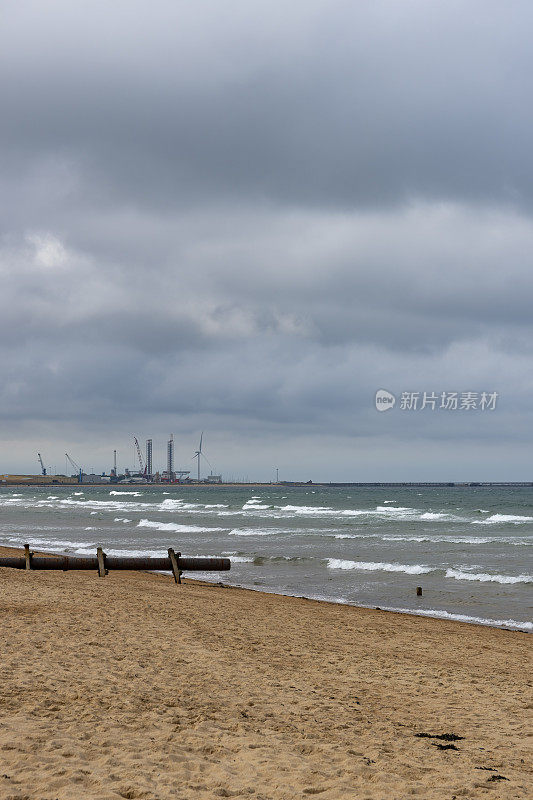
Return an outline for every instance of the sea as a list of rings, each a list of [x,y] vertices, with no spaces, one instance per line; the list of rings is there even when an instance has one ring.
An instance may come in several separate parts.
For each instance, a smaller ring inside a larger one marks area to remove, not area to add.
[[[191,577],[262,591],[467,622],[529,632],[533,631],[533,486],[437,486],[345,487],[304,486],[292,487],[274,484],[265,486],[200,486],[124,485],[0,488],[0,544],[17,547],[27,542],[37,550],[75,555],[94,554],[98,545],[109,555],[139,555],[166,556],[169,546],[187,556],[228,556],[232,570],[221,573],[190,573]]]

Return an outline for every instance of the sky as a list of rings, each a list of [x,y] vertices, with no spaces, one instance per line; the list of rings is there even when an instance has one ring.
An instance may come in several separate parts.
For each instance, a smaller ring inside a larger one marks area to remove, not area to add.
[[[116,447],[120,468],[134,465],[133,437],[154,439],[154,466],[165,467],[165,440],[174,432],[177,465],[190,470],[201,431],[210,468],[230,479],[282,480],[353,481],[532,480],[533,401],[533,183],[531,94],[533,6],[522,0],[375,0],[357,3],[337,0],[115,1],[3,0],[0,27],[0,365],[0,473],[38,472],[37,451],[51,470],[65,472],[65,451],[87,470],[109,470]],[[393,393],[396,403],[383,412],[375,408],[378,389]]]

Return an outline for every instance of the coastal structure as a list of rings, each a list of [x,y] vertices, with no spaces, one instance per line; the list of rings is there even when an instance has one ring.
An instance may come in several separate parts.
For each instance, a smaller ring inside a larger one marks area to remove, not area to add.
[[[0,477],[0,485],[50,485],[61,484],[70,485],[79,483],[78,476],[52,475],[34,475],[12,474],[2,474]]]
[[[170,434],[170,438],[167,443],[167,472],[168,480],[172,481],[174,477],[174,439],[173,434]]]
[[[152,462],[152,439],[150,438],[146,440],[146,475],[147,479],[151,479],[153,475]]]
[[[203,436],[202,432],[198,449],[192,458],[197,458],[197,479],[190,478],[190,470],[175,468],[175,445],[174,434],[170,434],[166,447],[166,469],[160,471],[154,469],[153,458],[153,438],[146,438],[144,459],[137,436],[133,436],[135,456],[139,467],[134,469],[126,467],[120,473],[117,467],[117,450],[113,449],[113,465],[108,472],[97,473],[93,471],[88,473],[67,453],[65,453],[65,474],[51,474],[51,470],[45,466],[42,456],[38,452],[38,459],[41,469],[41,474],[0,474],[0,485],[25,485],[84,484],[129,483],[179,483],[197,483],[222,484],[222,475],[212,472],[202,480],[201,475],[201,457],[206,458],[202,449]],[[75,473],[67,475],[69,463]]]

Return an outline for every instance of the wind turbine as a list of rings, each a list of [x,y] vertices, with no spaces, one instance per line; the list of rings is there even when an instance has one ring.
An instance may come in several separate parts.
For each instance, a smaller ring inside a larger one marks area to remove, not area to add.
[[[197,476],[198,474],[198,482],[200,482],[200,460],[202,455],[202,449],[203,431],[202,431],[200,439],[199,447],[197,451],[195,451],[195,455],[192,457],[198,459],[197,468],[198,466]]]

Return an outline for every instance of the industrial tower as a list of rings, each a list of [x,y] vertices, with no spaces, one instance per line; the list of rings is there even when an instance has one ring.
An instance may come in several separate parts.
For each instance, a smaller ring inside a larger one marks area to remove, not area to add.
[[[174,439],[172,433],[169,440],[167,444],[167,470],[168,480],[171,481],[174,479]]]
[[[153,475],[152,466],[152,438],[146,440],[146,469],[147,477],[149,478]]]

